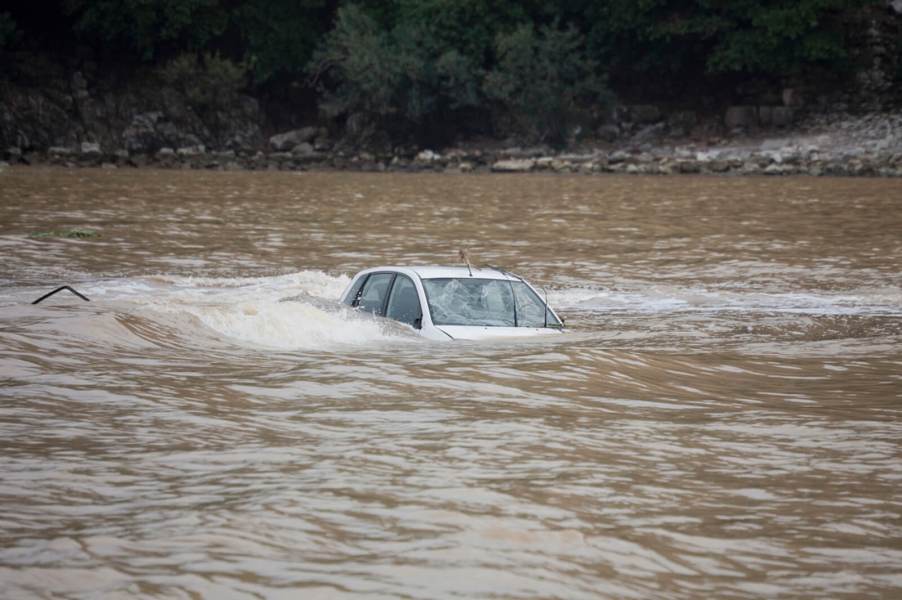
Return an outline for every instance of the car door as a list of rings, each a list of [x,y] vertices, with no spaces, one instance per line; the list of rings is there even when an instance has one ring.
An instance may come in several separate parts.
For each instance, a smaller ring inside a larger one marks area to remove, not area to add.
[[[388,301],[386,313],[387,317],[407,324],[418,329],[422,326],[422,309],[418,292],[413,280],[402,274],[398,274],[393,283]]]
[[[358,307],[362,310],[380,316],[385,316],[384,310],[386,303],[386,299],[395,275],[394,273],[374,273],[369,276],[360,293],[359,297],[354,305]]]

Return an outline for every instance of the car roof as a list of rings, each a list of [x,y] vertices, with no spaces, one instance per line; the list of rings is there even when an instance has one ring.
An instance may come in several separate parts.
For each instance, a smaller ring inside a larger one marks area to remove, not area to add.
[[[422,279],[449,278],[473,278],[517,281],[518,277],[496,268],[475,268],[469,269],[465,266],[383,266],[366,270],[365,272],[390,271],[414,273]]]

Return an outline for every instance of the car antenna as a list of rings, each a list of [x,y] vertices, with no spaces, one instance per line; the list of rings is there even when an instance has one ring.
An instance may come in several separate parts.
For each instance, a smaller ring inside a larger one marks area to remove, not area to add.
[[[542,289],[544,296],[544,323],[543,327],[546,328],[548,327],[548,303],[547,292],[546,288],[542,285]]]
[[[467,251],[464,249],[459,249],[459,258],[461,261],[466,263],[468,270],[470,278],[473,276],[471,266],[470,260]]]

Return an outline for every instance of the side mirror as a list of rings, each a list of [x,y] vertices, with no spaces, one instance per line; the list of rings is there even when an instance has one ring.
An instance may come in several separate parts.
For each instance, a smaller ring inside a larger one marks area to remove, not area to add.
[[[412,326],[416,329],[421,329],[422,327],[422,317],[418,317],[413,321]]]

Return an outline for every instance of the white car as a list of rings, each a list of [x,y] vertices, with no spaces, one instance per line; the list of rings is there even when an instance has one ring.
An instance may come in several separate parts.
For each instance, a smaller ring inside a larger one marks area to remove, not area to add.
[[[427,338],[438,340],[458,339],[473,340],[494,337],[527,336],[562,332],[563,322],[530,284],[517,275],[493,268],[445,267],[409,267],[387,266],[363,270],[356,275],[342,295],[341,302],[360,310],[408,324]]]

